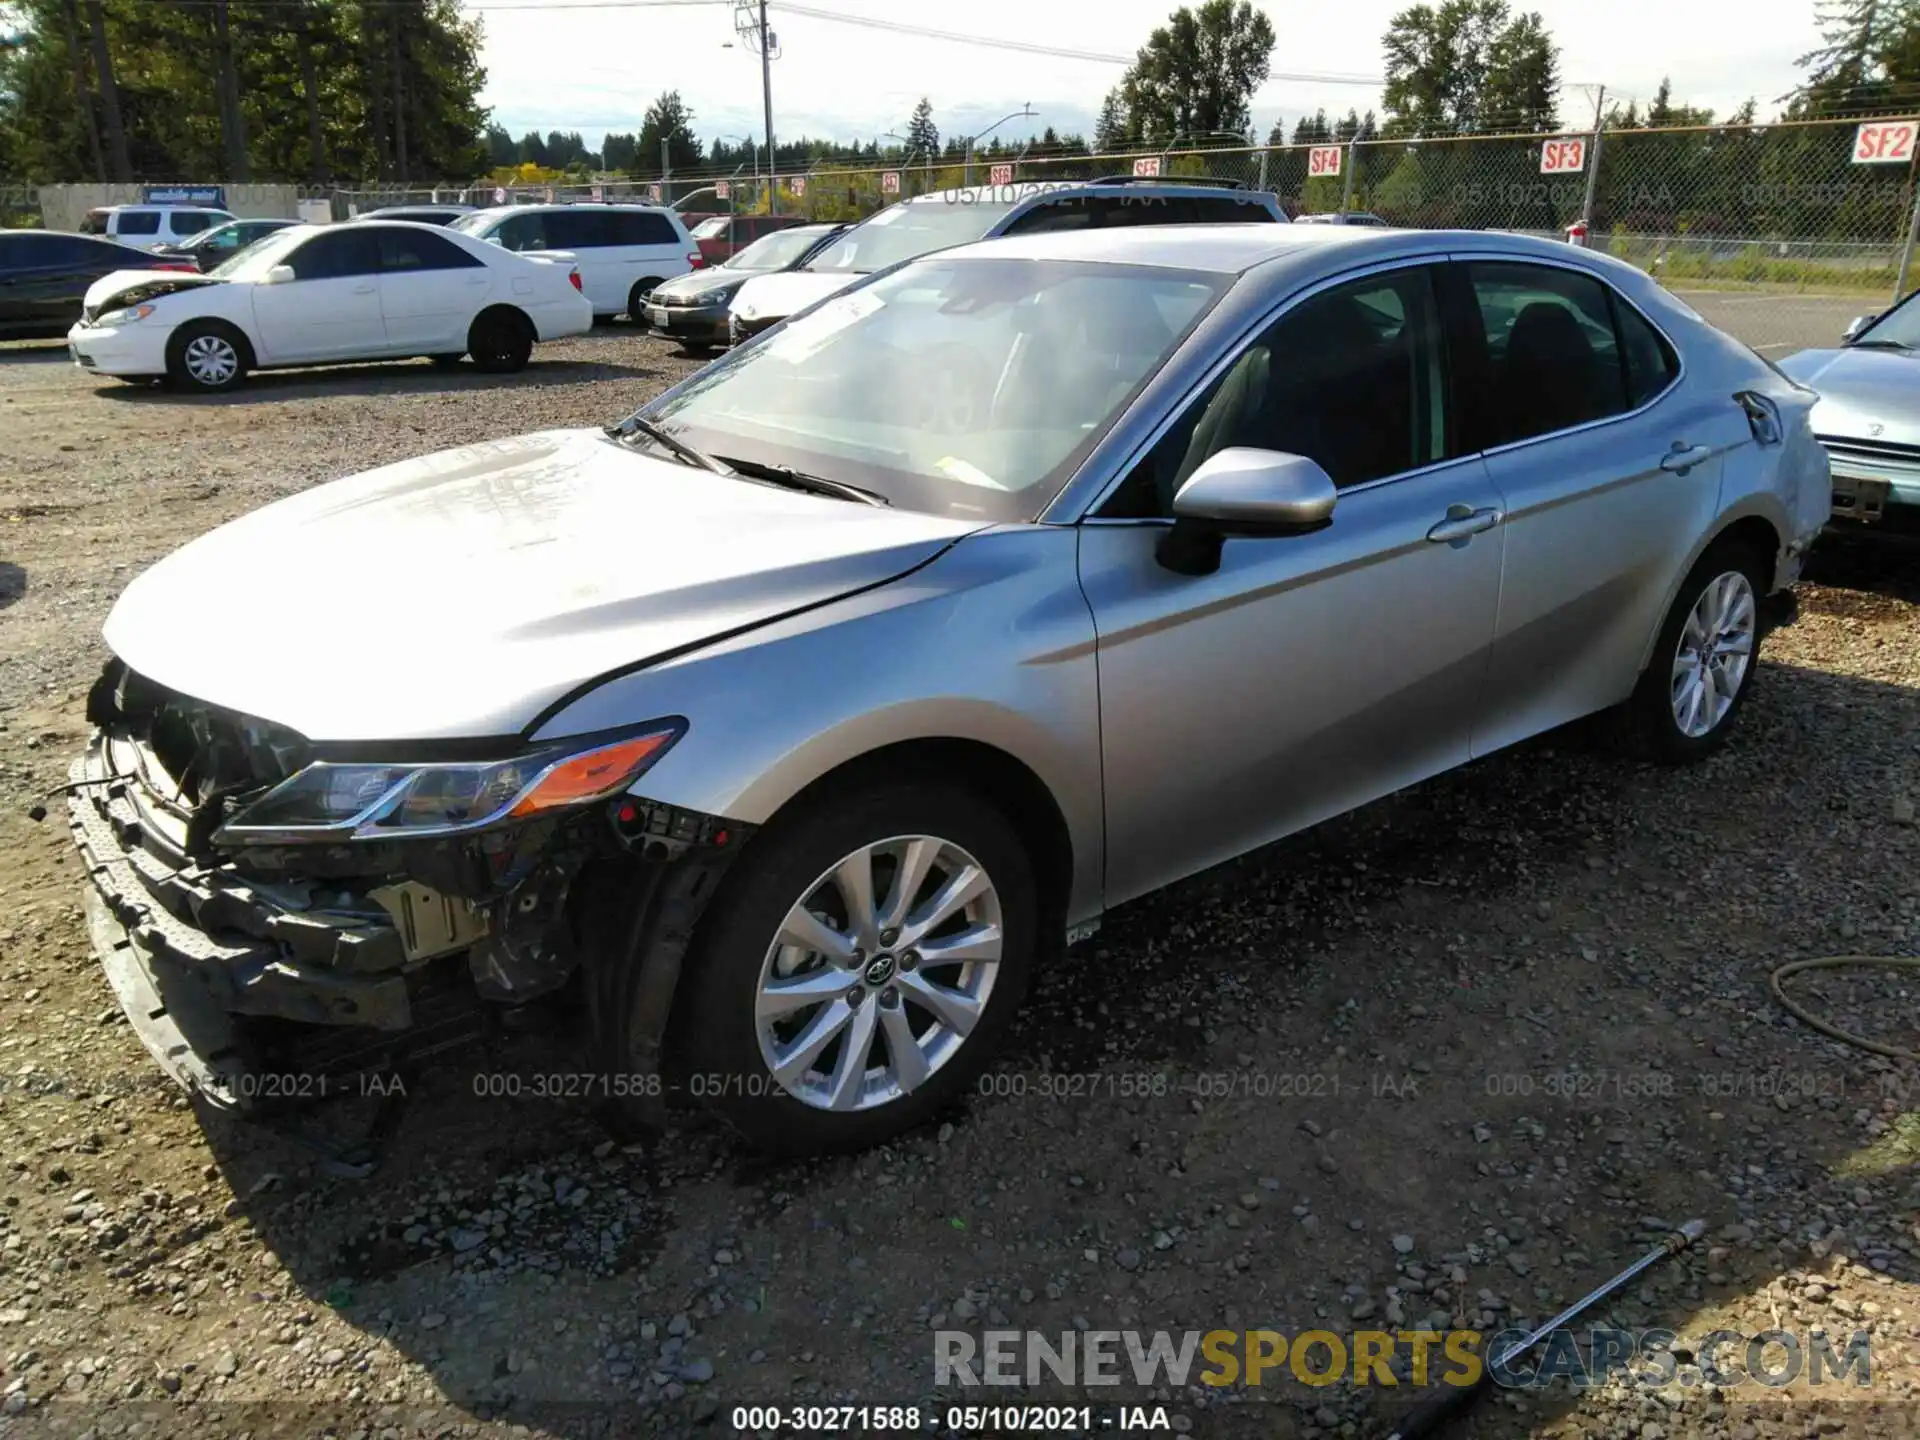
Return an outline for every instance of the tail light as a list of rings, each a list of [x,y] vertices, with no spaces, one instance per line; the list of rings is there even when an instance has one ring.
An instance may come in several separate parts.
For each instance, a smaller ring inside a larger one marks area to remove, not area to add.
[[[691,269],[697,270],[705,267],[707,263],[706,258],[702,252],[697,250],[688,254]]]
[[[198,273],[196,266],[190,263],[183,263],[168,262],[155,265],[149,268],[162,271],[193,273]]]
[[[577,268],[571,268],[568,277],[571,284],[577,291],[583,291],[583,286],[580,273]]]

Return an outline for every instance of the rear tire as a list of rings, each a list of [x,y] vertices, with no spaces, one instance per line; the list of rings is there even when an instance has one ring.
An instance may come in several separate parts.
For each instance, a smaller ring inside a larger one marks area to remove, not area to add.
[[[169,342],[167,352],[168,378],[183,389],[206,393],[216,393],[234,389],[244,378],[252,359],[245,336],[232,326],[216,319],[188,322],[179,328]]]
[[[520,311],[504,309],[486,311],[475,319],[470,330],[468,348],[476,369],[485,374],[514,373],[524,369],[530,358],[534,341],[532,325]]]
[[[1609,715],[1615,748],[1652,763],[1675,765],[1701,761],[1722,747],[1753,689],[1763,635],[1762,603],[1767,591],[1767,563],[1747,545],[1729,539],[1710,546],[1683,581],[1656,640],[1652,655],[1631,697]]]
[[[630,291],[627,312],[630,322],[642,329],[650,327],[644,312],[644,296],[662,282],[658,277],[649,277],[636,283]]]
[[[689,1088],[750,1142],[775,1154],[816,1154],[869,1148],[929,1121],[967,1094],[1000,1045],[1026,990],[1036,946],[1039,901],[1032,862],[1012,823],[978,795],[948,783],[878,782],[826,796],[757,835],[715,896],[689,956],[670,1046]],[[967,897],[936,920],[955,893]],[[813,950],[796,932],[830,948]]]

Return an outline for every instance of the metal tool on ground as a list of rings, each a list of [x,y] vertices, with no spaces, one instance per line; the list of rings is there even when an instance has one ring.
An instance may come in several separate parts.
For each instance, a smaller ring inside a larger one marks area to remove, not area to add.
[[[1656,1248],[1528,1334],[1504,1346],[1483,1365],[1480,1376],[1473,1384],[1441,1387],[1439,1391],[1418,1403],[1388,1436],[1388,1440],[1423,1440],[1472,1403],[1493,1381],[1495,1374],[1504,1372],[1536,1346],[1594,1306],[1611,1297],[1649,1269],[1688,1248],[1705,1233],[1706,1221],[1694,1218],[1675,1230]]]

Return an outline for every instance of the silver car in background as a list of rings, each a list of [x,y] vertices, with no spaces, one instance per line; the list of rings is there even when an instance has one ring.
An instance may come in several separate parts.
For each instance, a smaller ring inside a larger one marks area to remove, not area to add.
[[[1839,348],[1803,350],[1780,361],[1781,368],[1788,376],[1817,390],[1821,396],[1813,414],[1814,429],[1831,456],[1834,489],[1833,518],[1851,530],[1858,526],[1920,535],[1920,309],[1911,295],[1883,314],[1858,317],[1848,329]]]
[[[1116,905],[1456,766],[1597,711],[1636,753],[1667,763],[1701,759],[1726,740],[1750,691],[1770,595],[1790,586],[1829,509],[1828,463],[1807,422],[1814,398],[1623,263],[1526,237],[1315,226],[1140,227],[1001,238],[914,259],[792,318],[607,428],[540,433],[427,456],[305,491],[214,531],[137,577],[114,608],[70,805],[103,964],[140,1034],[176,1079],[236,1108],[265,1092],[260,1075],[334,1074],[447,1040],[461,1008],[573,997],[581,1060],[622,1122],[650,1122],[678,1085],[766,1147],[810,1152],[875,1144],[965,1095],[1041,967]]]

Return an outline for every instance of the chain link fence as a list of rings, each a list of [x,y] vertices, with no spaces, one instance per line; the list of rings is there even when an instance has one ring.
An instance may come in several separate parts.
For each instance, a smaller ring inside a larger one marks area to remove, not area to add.
[[[776,210],[817,220],[858,220],[897,200],[963,186],[1088,180],[1135,174],[1231,181],[1274,193],[1292,215],[1357,209],[1397,226],[1515,231],[1561,238],[1576,220],[1588,219],[1590,244],[1648,270],[1715,322],[1768,354],[1833,343],[1852,316],[1886,306],[1906,272],[1915,213],[1915,121],[1886,119],[1879,125],[1907,127],[1897,163],[1855,164],[1856,120],[1570,133],[1365,140],[1346,144],[1197,149],[1091,155],[985,154],[966,166],[949,157],[888,167],[821,164],[802,173],[690,172],[665,178],[552,184],[495,182],[273,187],[281,204],[258,212],[344,219],[397,204],[623,201],[676,204],[691,215]],[[101,186],[0,190],[6,222],[63,226],[66,214]]]

